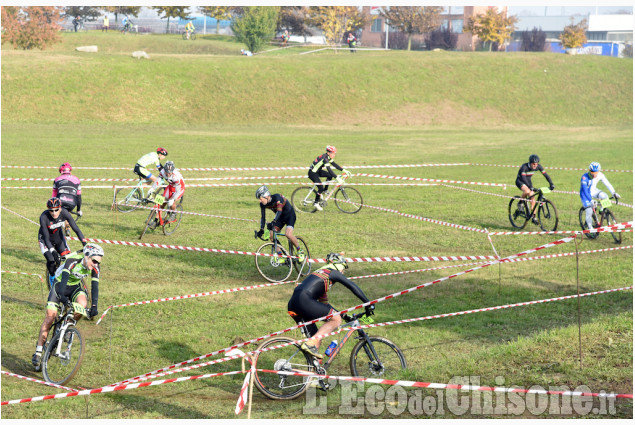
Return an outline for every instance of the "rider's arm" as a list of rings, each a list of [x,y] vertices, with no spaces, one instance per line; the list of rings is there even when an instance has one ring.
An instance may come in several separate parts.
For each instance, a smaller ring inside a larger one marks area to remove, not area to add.
[[[546,172],[543,167],[539,164],[538,167],[538,169],[543,175],[546,179],[550,185],[553,185],[553,183],[550,177]]]
[[[68,211],[63,208],[62,209],[61,213],[63,217],[66,221],[67,221],[74,232],[83,244],[84,236],[83,234],[75,222],[72,216]]]
[[[51,198],[52,196],[52,198],[57,197],[58,193],[58,191],[57,187],[56,182],[54,182],[52,192]]]
[[[330,164],[334,167],[340,171],[343,171],[343,168],[336,163],[332,161]]]
[[[53,248],[53,246],[50,239],[50,235],[48,227],[49,221],[47,215],[46,217],[46,213],[42,213],[40,217],[40,227],[43,240],[46,246],[49,250]]]
[[[78,191],[77,197],[76,195],[77,201],[76,205],[77,207],[77,212],[80,212],[82,203],[82,199],[81,194],[80,195]]]
[[[588,173],[584,173],[581,179],[580,196],[584,208],[590,207],[592,199],[590,189],[590,185]]]
[[[329,279],[335,282],[341,283],[348,289],[358,298],[364,303],[368,302],[369,300],[358,286],[352,281],[346,277],[340,272],[334,269],[329,275]]]
[[[68,259],[64,265],[64,267],[62,271],[59,285],[56,289],[57,292],[60,296],[64,294],[66,290],[67,285],[70,275],[70,267],[75,260],[71,259]]]
[[[92,271],[91,276],[91,296],[92,300],[91,305],[97,307],[98,303],[98,295],[99,277],[100,273],[97,265]]]
[[[276,199],[276,212],[275,216],[273,220],[274,222],[278,222],[279,219],[282,214],[284,208],[285,202],[286,202],[282,196],[279,196],[280,199]]]
[[[261,204],[260,203],[261,215],[260,228],[263,229],[264,229],[265,225],[265,206]]]
[[[604,184],[611,194],[614,194],[615,192],[614,188],[613,187],[603,173],[600,173],[599,180]]]

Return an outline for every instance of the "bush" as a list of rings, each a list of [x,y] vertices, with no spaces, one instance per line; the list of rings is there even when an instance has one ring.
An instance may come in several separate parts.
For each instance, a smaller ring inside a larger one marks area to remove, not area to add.
[[[452,32],[449,28],[443,29],[440,28],[430,32],[426,38],[426,49],[429,50],[437,49],[452,50],[456,48],[458,41],[458,34]]]
[[[36,48],[43,49],[57,42],[61,42],[61,38],[58,33],[62,28],[59,24],[61,20],[60,15],[60,8],[56,7],[42,7],[34,6],[24,7],[6,6],[1,8],[2,30],[2,45],[7,40],[16,48],[27,50]]]
[[[563,31],[559,36],[559,38],[562,44],[563,48],[567,49],[576,48],[582,47],[587,40],[586,35],[587,24],[587,20],[585,18],[577,24],[573,25],[573,19],[572,17],[570,25],[566,26]]]
[[[540,29],[534,27],[532,31],[526,31],[522,33],[522,43],[519,51],[532,52],[536,52],[545,51],[546,33]]]
[[[622,55],[627,58],[633,58],[633,45],[631,44],[625,44],[624,48],[622,51]]]
[[[233,19],[230,26],[232,31],[236,34],[236,39],[240,42],[244,43],[251,52],[255,53],[261,50],[274,36],[278,18],[279,7],[259,6],[254,6],[250,7],[245,7],[241,16],[238,16]]]

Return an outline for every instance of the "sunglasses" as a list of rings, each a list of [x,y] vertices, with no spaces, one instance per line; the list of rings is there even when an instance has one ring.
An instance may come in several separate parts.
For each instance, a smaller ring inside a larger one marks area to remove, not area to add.
[[[58,209],[49,209],[50,212],[58,212],[62,209],[60,208],[56,208]]]
[[[92,263],[96,265],[100,265],[100,261],[98,261],[91,257],[88,257],[91,259]]]

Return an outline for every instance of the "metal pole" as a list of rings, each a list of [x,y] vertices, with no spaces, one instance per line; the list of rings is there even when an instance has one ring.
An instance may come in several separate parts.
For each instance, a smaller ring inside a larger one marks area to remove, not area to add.
[[[582,353],[581,330],[581,324],[580,301],[579,278],[579,265],[578,242],[578,236],[581,236],[577,234],[575,235],[576,253],[576,263],[577,275],[576,273],[577,279],[577,295],[578,295],[577,299],[578,317],[579,339],[579,355],[580,367],[582,370]]]
[[[203,23],[204,22],[203,33],[205,36],[206,32],[206,25],[207,17],[208,16],[204,15],[204,19]]]
[[[385,43],[385,48],[388,49],[388,36],[389,30],[388,21],[386,18],[384,23],[385,27],[386,34]]]

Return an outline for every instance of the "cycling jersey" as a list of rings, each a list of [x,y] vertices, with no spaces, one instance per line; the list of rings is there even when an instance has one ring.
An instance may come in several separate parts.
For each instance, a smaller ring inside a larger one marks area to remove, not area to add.
[[[588,172],[582,175],[580,190],[579,194],[583,205],[586,208],[591,205],[592,198],[608,198],[605,193],[602,197],[603,192],[597,188],[597,183],[602,182],[610,192],[612,194],[616,192],[602,172],[598,172],[594,179]]]
[[[48,307],[56,308],[61,294],[68,297],[69,292],[75,298],[78,291],[83,291],[82,280],[90,274],[91,276],[91,291],[92,305],[97,306],[98,300],[98,290],[100,271],[98,265],[94,265],[92,271],[83,265],[84,253],[80,250],[68,256],[65,263],[58,268],[55,274],[55,281],[48,300],[49,304]]]
[[[150,152],[139,159],[136,164],[134,170],[135,173],[146,179],[152,176],[152,172],[146,168],[154,164],[159,171],[162,167],[157,152]]]
[[[59,198],[64,208],[71,211],[77,206],[77,211],[81,211],[81,181],[75,176],[67,173],[59,176],[54,181],[52,193],[52,197],[56,197]]]
[[[192,22],[188,22],[188,24],[186,24],[185,29],[187,31],[194,31],[194,24],[193,26]]]
[[[536,170],[532,169],[529,163],[524,163],[520,168],[518,172],[516,182],[516,186],[520,189],[522,185],[526,185],[529,189],[533,187],[531,179],[534,174],[538,171],[542,173],[551,186],[553,183],[551,179],[542,166],[538,163]]]
[[[58,248],[61,246],[66,246],[66,243],[63,230],[65,223],[63,222],[67,221],[79,239],[83,240],[84,236],[76,224],[71,215],[66,209],[62,208],[60,214],[55,220],[47,209],[40,215],[40,228],[38,234],[38,238],[42,249],[46,249],[55,248],[60,255],[64,255],[68,252],[60,252]],[[64,251],[68,251],[67,247]]]
[[[310,171],[314,173],[319,173],[324,167],[332,178],[336,178],[338,176],[332,171],[331,166],[341,171],[344,169],[337,164],[329,157],[328,153],[324,153],[316,158],[313,162],[309,168]]]
[[[260,204],[261,214],[260,228],[264,228],[265,224],[265,210],[268,209],[277,212],[272,222],[272,224],[280,229],[286,224],[289,227],[293,227],[296,220],[296,215],[293,207],[292,207],[290,202],[280,194],[273,194],[270,201],[266,205]]]
[[[171,176],[168,178],[164,168],[160,172],[160,176],[166,180],[169,183],[164,192],[164,198],[168,201],[175,201],[179,199],[183,196],[185,187],[184,181],[182,176],[178,169],[175,169]]]

